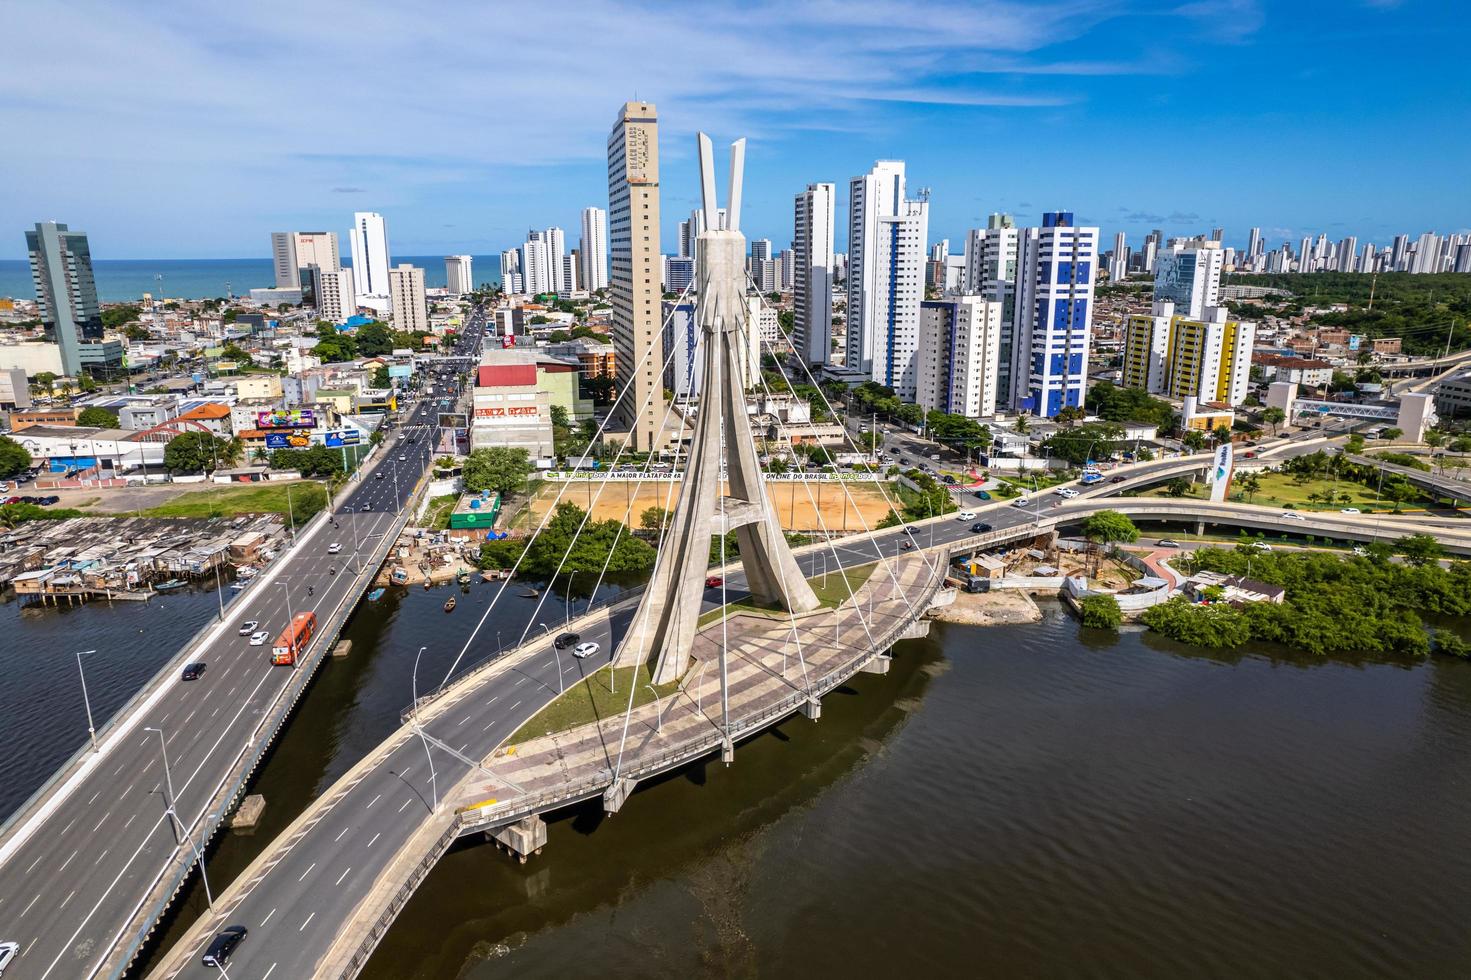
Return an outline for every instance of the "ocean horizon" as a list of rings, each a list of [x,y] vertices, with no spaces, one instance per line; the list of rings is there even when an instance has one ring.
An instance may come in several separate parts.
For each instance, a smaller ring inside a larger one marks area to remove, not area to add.
[[[145,293],[168,298],[197,299],[248,295],[249,289],[274,286],[274,264],[270,258],[214,259],[93,259],[93,266],[99,298],[104,303],[139,301]],[[0,296],[23,300],[35,300],[35,293],[28,260],[0,260]],[[424,269],[426,288],[444,287],[447,283],[443,254],[431,256],[393,256],[393,264],[407,263]],[[499,256],[474,255],[472,269],[476,283],[498,282]],[[351,262],[344,260],[343,265],[350,268]]]

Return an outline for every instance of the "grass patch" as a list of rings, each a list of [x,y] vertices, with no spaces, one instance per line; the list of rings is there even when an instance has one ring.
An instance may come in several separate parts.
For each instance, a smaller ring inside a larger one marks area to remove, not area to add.
[[[450,517],[456,502],[459,498],[457,494],[450,494],[430,499],[423,522],[423,526],[433,530],[444,530],[449,527]]]
[[[1248,497],[1240,488],[1239,480],[1232,483],[1229,500],[1268,506],[1292,505],[1294,509],[1306,511],[1337,511],[1344,507],[1355,507],[1367,513],[1373,511],[1393,511],[1394,501],[1376,496],[1376,489],[1348,480],[1316,479],[1301,484],[1289,474],[1268,471],[1259,473],[1262,489]],[[1194,483],[1184,497],[1202,499],[1208,498],[1210,488],[1204,483]],[[1422,508],[1430,503],[1428,496],[1421,495],[1403,503],[1402,508]],[[1168,487],[1162,486],[1139,492],[1136,496],[1169,497]],[[1320,499],[1309,501],[1309,495],[1319,495],[1330,491],[1339,498],[1332,504],[1323,504]],[[1348,502],[1342,502],[1345,494],[1350,498]]]
[[[186,492],[165,503],[142,511],[144,517],[191,518],[230,517],[242,514],[273,513],[286,515],[288,505],[288,492],[294,520],[299,524],[313,516],[326,506],[328,499],[327,491],[319,482],[305,481],[291,484],[242,484],[201,491]]]
[[[808,580],[822,608],[833,608],[850,600],[850,592],[857,592],[876,570],[877,562],[862,566],[828,573],[825,584],[821,575]],[[790,614],[784,608],[758,605],[752,597],[748,596],[703,613],[697,621],[697,629],[719,621],[723,611],[728,617],[739,613],[748,613],[775,619],[788,619]]]
[[[515,745],[545,735],[566,730],[624,713],[628,709],[630,684],[635,686],[633,705],[637,707],[674,693],[678,689],[679,681],[653,686],[651,665],[645,664],[637,667],[615,668],[611,689],[608,669],[602,669],[570,686],[557,698],[530,719],[510,737],[509,744]],[[570,657],[571,651],[563,651],[563,656]]]

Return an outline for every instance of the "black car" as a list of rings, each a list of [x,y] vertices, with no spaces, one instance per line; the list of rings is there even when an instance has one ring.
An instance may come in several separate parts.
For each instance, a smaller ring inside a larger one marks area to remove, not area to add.
[[[181,676],[183,681],[192,681],[198,679],[204,672],[207,666],[205,662],[194,662],[189,664],[184,668]]]
[[[906,534],[910,535],[914,535],[917,531],[911,526],[906,525],[903,530]]]
[[[985,533],[993,530],[993,526],[991,524],[983,522],[978,522],[971,525],[970,532],[976,534]]]
[[[567,632],[556,636],[554,643],[555,647],[559,650],[574,646],[580,641],[580,634],[573,632]]]
[[[226,963],[237,946],[246,938],[248,931],[246,927],[238,925],[233,925],[227,927],[216,935],[202,957],[202,964],[209,967],[219,968]]]

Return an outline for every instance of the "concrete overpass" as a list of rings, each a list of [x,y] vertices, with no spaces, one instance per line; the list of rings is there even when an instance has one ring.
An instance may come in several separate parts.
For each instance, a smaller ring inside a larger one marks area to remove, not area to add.
[[[1440,476],[1415,468],[1392,463],[1374,457],[1359,455],[1350,455],[1349,459],[1356,463],[1382,470],[1402,477],[1412,485],[1436,497],[1450,499],[1457,508],[1471,501],[1471,482],[1461,480],[1446,476]]]

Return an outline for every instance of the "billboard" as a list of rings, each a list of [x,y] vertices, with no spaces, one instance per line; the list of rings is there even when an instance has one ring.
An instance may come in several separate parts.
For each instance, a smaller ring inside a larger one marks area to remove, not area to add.
[[[338,448],[354,446],[360,444],[360,434],[358,430],[352,429],[348,430],[329,430],[324,433],[324,444],[329,448]]]
[[[264,430],[269,429],[292,429],[315,428],[316,422],[313,409],[293,408],[291,409],[274,409],[257,413],[256,428]]]
[[[1233,451],[1231,443],[1227,442],[1218,447],[1215,454],[1211,475],[1211,495],[1210,499],[1214,502],[1220,502],[1225,500],[1231,479],[1233,468]]]
[[[267,432],[265,439],[265,445],[267,449],[305,448],[310,445],[310,439],[306,434],[294,432]]]
[[[387,366],[387,373],[390,378],[410,378],[413,373],[413,368],[411,364],[391,364]]]

